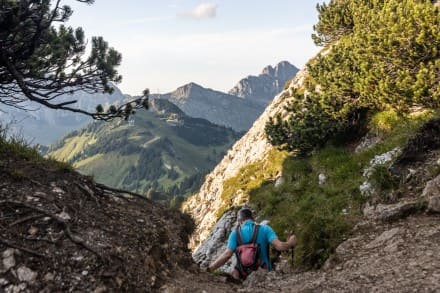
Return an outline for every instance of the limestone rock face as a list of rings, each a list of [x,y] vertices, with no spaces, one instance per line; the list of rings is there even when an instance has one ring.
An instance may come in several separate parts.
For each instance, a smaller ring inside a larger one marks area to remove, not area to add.
[[[301,86],[306,75],[306,70],[302,69],[295,77],[288,88],[275,97],[272,102],[255,122],[251,128],[232,148],[223,159],[209,175],[207,175],[199,193],[193,196],[186,201],[183,206],[183,210],[191,215],[195,221],[196,226],[196,230],[190,241],[190,247],[195,250],[208,236],[212,228],[218,219],[217,215],[222,203],[221,195],[223,191],[223,185],[226,180],[236,175],[242,167],[252,163],[260,161],[266,158],[272,148],[273,148],[267,140],[264,129],[265,125],[269,118],[277,113],[286,115],[284,107],[288,101],[289,93],[292,89]],[[236,202],[241,202],[244,195],[238,194],[235,199]]]
[[[229,94],[253,101],[260,104],[265,107],[267,103],[271,101],[274,96],[282,91],[285,84],[288,80],[292,79],[299,70],[298,68],[286,61],[282,61],[274,67],[268,66],[263,69],[262,73],[257,76],[249,76],[241,80],[237,84],[237,85],[228,92]]]

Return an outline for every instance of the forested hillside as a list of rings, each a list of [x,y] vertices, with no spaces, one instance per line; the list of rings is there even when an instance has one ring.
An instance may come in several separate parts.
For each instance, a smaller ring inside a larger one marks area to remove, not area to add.
[[[93,175],[98,182],[107,184],[114,187],[141,193],[155,200],[164,201],[171,200],[170,196],[179,201],[185,196],[197,190],[204,176],[220,159],[231,144],[238,138],[239,134],[230,129],[215,125],[203,119],[189,117],[173,104],[165,100],[154,99],[151,103],[150,111],[143,110],[138,112],[132,121],[96,122],[89,125],[85,128],[71,133],[52,146],[48,152],[49,156],[71,163],[83,173]]]

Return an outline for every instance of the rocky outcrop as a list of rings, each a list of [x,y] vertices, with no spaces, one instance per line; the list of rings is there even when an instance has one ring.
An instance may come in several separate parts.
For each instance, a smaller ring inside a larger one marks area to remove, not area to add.
[[[196,223],[196,230],[191,239],[190,246],[194,249],[198,247],[208,236],[212,228],[218,220],[218,213],[220,208],[223,204],[221,196],[225,180],[236,175],[242,167],[265,159],[273,148],[266,138],[264,127],[269,118],[277,113],[284,113],[284,106],[288,101],[290,91],[301,86],[306,75],[306,70],[302,69],[296,76],[291,83],[288,88],[275,97],[272,102],[264,112],[255,122],[250,130],[237,142],[216,167],[206,178],[199,193],[190,198],[184,203],[183,210],[191,215]],[[235,202],[242,202],[246,194],[239,194],[234,198]]]
[[[282,91],[287,81],[291,80],[299,70],[298,68],[286,61],[282,61],[274,67],[268,66],[263,69],[262,73],[257,76],[249,76],[239,81],[235,87],[231,89],[228,93],[242,98],[250,100],[262,105],[264,108],[271,101],[273,97]]]

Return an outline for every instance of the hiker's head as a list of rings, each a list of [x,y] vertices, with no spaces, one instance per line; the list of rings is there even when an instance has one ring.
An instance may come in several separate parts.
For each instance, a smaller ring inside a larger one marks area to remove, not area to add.
[[[237,216],[237,220],[241,223],[245,222],[247,220],[253,220],[252,211],[250,209],[246,208],[242,208],[238,213]]]

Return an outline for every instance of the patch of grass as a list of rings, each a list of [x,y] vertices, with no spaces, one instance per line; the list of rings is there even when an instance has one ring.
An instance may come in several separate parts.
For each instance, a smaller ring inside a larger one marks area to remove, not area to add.
[[[298,244],[295,249],[295,264],[305,267],[319,267],[348,233],[359,214],[361,202],[358,186],[361,182],[362,166],[358,164],[355,157],[342,148],[328,147],[316,153],[312,158],[289,158],[284,161],[283,168],[284,184],[277,188],[270,184],[265,184],[260,188],[251,191],[250,201],[260,213],[261,217],[270,219],[271,225],[278,233],[281,238],[286,237],[290,231],[294,230],[298,240]],[[325,184],[319,185],[318,178],[319,174],[325,174],[327,179]]]
[[[223,191],[221,195],[222,200],[222,204],[216,216],[219,218],[230,208],[234,206],[240,205],[248,201],[250,191],[259,187],[268,180],[271,181],[279,174],[281,174],[282,166],[283,162],[287,155],[287,152],[272,149],[266,159],[252,164],[250,164],[240,170],[237,175],[227,180],[223,184]]]

